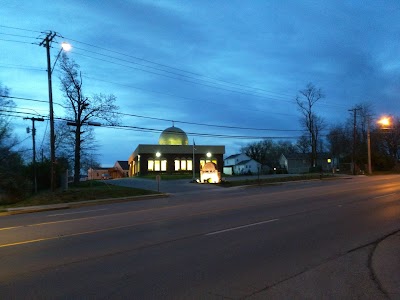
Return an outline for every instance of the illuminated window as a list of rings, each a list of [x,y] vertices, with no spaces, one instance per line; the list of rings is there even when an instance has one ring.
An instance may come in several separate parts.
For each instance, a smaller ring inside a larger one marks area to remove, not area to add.
[[[166,171],[167,169],[167,160],[161,160],[161,171]]]
[[[148,171],[153,171],[154,169],[154,161],[149,159],[148,162]]]
[[[179,159],[175,159],[174,161],[175,167],[175,171],[179,171],[180,169],[180,160]]]
[[[204,159],[201,159],[200,162],[200,168],[201,170],[204,166],[206,162]]]
[[[160,160],[155,160],[154,163],[154,170],[156,171],[160,171]]]
[[[193,167],[192,160],[187,160],[187,170],[192,171],[193,169]]]
[[[216,159],[210,160],[211,159],[206,159],[202,158],[201,160],[200,158],[200,169],[202,169],[206,163],[211,162],[215,164],[216,165],[217,165],[217,161]]]
[[[186,161],[187,160],[183,159],[181,161],[181,170],[186,170],[187,164],[186,165]]]

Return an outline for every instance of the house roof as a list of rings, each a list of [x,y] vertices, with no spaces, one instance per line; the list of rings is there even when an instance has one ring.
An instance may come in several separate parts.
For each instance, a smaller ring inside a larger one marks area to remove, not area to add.
[[[287,155],[281,154],[284,155],[286,159],[291,160],[302,159],[310,159],[311,155],[311,153],[292,153]],[[318,153],[317,156],[318,159],[322,159],[329,158],[331,155],[328,153]]]
[[[110,168],[108,167],[100,167],[96,168],[89,168],[90,171],[90,169],[96,171],[103,170],[107,170]]]
[[[123,170],[129,170],[129,166],[128,161],[117,161],[117,162]]]
[[[235,158],[241,155],[243,153],[241,153],[237,154],[231,155],[224,159],[226,160]]]
[[[246,165],[249,161],[250,163],[251,159],[249,160],[244,160],[236,164],[237,165]]]

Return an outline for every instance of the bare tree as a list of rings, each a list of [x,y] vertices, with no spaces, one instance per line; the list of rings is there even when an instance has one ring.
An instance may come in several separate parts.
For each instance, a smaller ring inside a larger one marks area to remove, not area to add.
[[[305,154],[310,152],[310,145],[311,145],[309,136],[307,134],[303,134],[297,141],[296,146],[297,149],[300,153]]]
[[[289,141],[284,141],[274,142],[273,140],[265,139],[266,140],[251,143],[246,146],[242,147],[241,152],[264,165],[269,165],[270,167],[279,165],[279,160],[281,153],[286,155],[291,154],[296,152],[295,146]]]
[[[62,90],[66,99],[67,109],[67,118],[71,120],[73,125],[74,141],[74,182],[78,183],[80,179],[81,161],[83,146],[87,141],[86,139],[88,131],[87,126],[89,122],[102,121],[107,125],[113,125],[117,124],[118,116],[117,112],[118,108],[115,103],[117,98],[111,94],[107,95],[101,94],[94,95],[90,98],[85,96],[82,88],[83,84],[81,72],[79,70],[79,65],[74,61],[64,54],[62,57],[60,65],[62,74],[60,78]]]
[[[307,130],[310,136],[311,152],[311,166],[314,167],[316,166],[317,154],[317,146],[321,131],[326,127],[324,120],[319,116],[315,114],[314,110],[314,106],[320,99],[324,98],[324,94],[322,93],[321,89],[317,89],[312,83],[308,83],[305,89],[299,91],[300,95],[296,96],[296,100],[299,110],[302,115],[301,121],[301,125]]]

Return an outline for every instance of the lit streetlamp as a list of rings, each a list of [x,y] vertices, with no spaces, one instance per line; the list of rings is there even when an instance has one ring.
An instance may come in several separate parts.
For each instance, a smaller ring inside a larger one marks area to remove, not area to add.
[[[370,118],[368,115],[367,128],[367,136],[368,164],[368,172],[371,176],[372,172],[371,151],[371,146],[370,127]],[[382,129],[390,129],[391,122],[391,118],[386,116],[382,116],[378,121],[375,122],[380,125]]]
[[[380,117],[382,118],[378,120],[377,123],[380,124],[382,129],[390,129],[391,122],[391,118],[386,116],[382,117]]]

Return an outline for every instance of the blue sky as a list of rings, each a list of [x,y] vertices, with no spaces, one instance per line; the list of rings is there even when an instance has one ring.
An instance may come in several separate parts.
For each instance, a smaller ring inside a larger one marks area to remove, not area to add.
[[[190,142],[195,138],[196,144],[209,144],[226,145],[226,155],[234,154],[244,145],[257,139],[206,137],[197,134],[231,135],[249,137],[286,137],[294,142],[300,134],[299,115],[294,99],[299,91],[310,81],[323,90],[326,97],[315,106],[316,111],[330,126],[344,121],[349,115],[348,109],[362,102],[371,102],[376,114],[400,115],[400,1],[140,1],[20,1],[2,0],[0,14],[0,82],[11,89],[11,96],[48,101],[45,49],[37,45],[49,30],[58,32],[63,38],[58,37],[56,42],[68,41],[74,48],[67,54],[81,66],[86,96],[98,93],[115,94],[121,112],[138,116],[121,118],[122,125],[162,130],[172,125],[172,121],[164,121],[155,119],[175,120],[175,125],[188,133]],[[95,127],[99,159],[104,166],[112,166],[116,160],[126,160],[139,143],[157,143],[159,132],[146,132]],[[18,111],[48,116],[48,104],[24,100],[15,100]],[[24,130],[31,122],[21,120],[26,115],[20,114],[21,118],[14,119],[14,131],[23,141],[22,148],[31,149],[31,140]],[[56,66],[53,76],[54,102],[63,102]],[[37,144],[39,149],[48,126],[47,122],[37,123]],[[198,125],[188,123],[262,129],[254,130]],[[55,117],[64,117],[64,110],[55,104]],[[52,57],[53,62],[60,45],[53,42]]]

